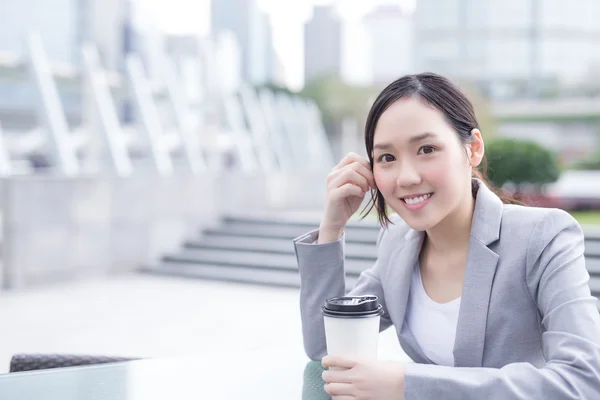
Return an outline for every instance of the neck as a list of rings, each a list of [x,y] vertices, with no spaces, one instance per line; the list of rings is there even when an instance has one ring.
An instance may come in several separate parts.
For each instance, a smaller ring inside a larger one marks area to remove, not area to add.
[[[471,224],[474,211],[475,202],[470,189],[465,201],[462,201],[460,207],[450,214],[443,220],[435,226],[426,231],[428,246],[438,254],[451,254],[460,251],[467,251],[470,236]]]

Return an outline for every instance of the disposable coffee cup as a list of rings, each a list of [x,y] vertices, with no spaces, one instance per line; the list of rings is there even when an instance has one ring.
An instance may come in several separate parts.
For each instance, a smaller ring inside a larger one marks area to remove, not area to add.
[[[377,360],[380,317],[383,312],[382,306],[378,302],[377,296],[371,295],[363,296],[346,296],[327,299],[325,304],[322,308],[326,336],[327,354],[330,355]]]

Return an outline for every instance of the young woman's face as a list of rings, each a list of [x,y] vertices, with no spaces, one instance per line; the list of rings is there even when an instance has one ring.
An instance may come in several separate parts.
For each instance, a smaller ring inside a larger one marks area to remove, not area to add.
[[[398,101],[389,107],[381,116],[377,124],[374,136],[373,169],[375,182],[385,201],[410,227],[416,230],[426,230],[432,228],[458,208],[471,192],[471,167],[465,151],[465,147],[452,127],[445,119],[442,113],[417,98],[406,98]]]

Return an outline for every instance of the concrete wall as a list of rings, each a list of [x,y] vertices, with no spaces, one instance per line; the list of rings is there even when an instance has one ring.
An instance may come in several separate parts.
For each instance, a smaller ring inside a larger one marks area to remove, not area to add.
[[[180,177],[165,179],[153,177],[141,177],[129,179],[101,178],[87,178],[69,179],[32,176],[2,180],[3,238],[2,242],[3,286],[13,288],[59,280],[72,279],[94,275],[129,271],[144,263],[156,262],[162,252],[177,248],[184,237],[205,226],[216,222],[215,199],[211,194],[212,178]]]
[[[238,173],[223,173],[216,176],[180,176],[165,178],[146,176],[125,179],[95,177],[70,179],[44,176],[13,177],[2,180],[0,194],[3,217],[2,260],[2,283],[4,288],[18,288],[62,280],[69,280],[99,275],[132,271],[145,263],[157,263],[162,254],[176,250],[184,239],[197,235],[201,229],[217,224],[221,216],[230,212],[251,214],[256,211],[303,209],[322,209],[326,194],[325,174],[289,175],[242,175]]]

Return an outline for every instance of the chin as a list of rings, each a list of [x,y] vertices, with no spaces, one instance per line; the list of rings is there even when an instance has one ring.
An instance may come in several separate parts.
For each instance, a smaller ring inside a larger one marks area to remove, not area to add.
[[[437,224],[431,222],[424,218],[422,219],[412,217],[414,218],[406,219],[403,218],[407,225],[414,230],[419,231],[425,231],[431,228]]]
[[[397,207],[391,207],[394,212],[399,215],[402,220],[412,229],[418,231],[424,231],[429,229],[435,226],[440,221],[436,218],[433,218],[429,215],[418,216],[416,215],[410,215],[410,212],[407,213],[406,210],[401,210],[404,212],[398,212]]]
[[[394,212],[396,214],[412,229],[416,231],[424,231],[433,227],[436,223],[432,222],[432,219],[427,216],[418,217],[414,215],[407,215],[406,210],[401,210],[404,212],[398,212],[397,208],[390,206],[390,207]]]

